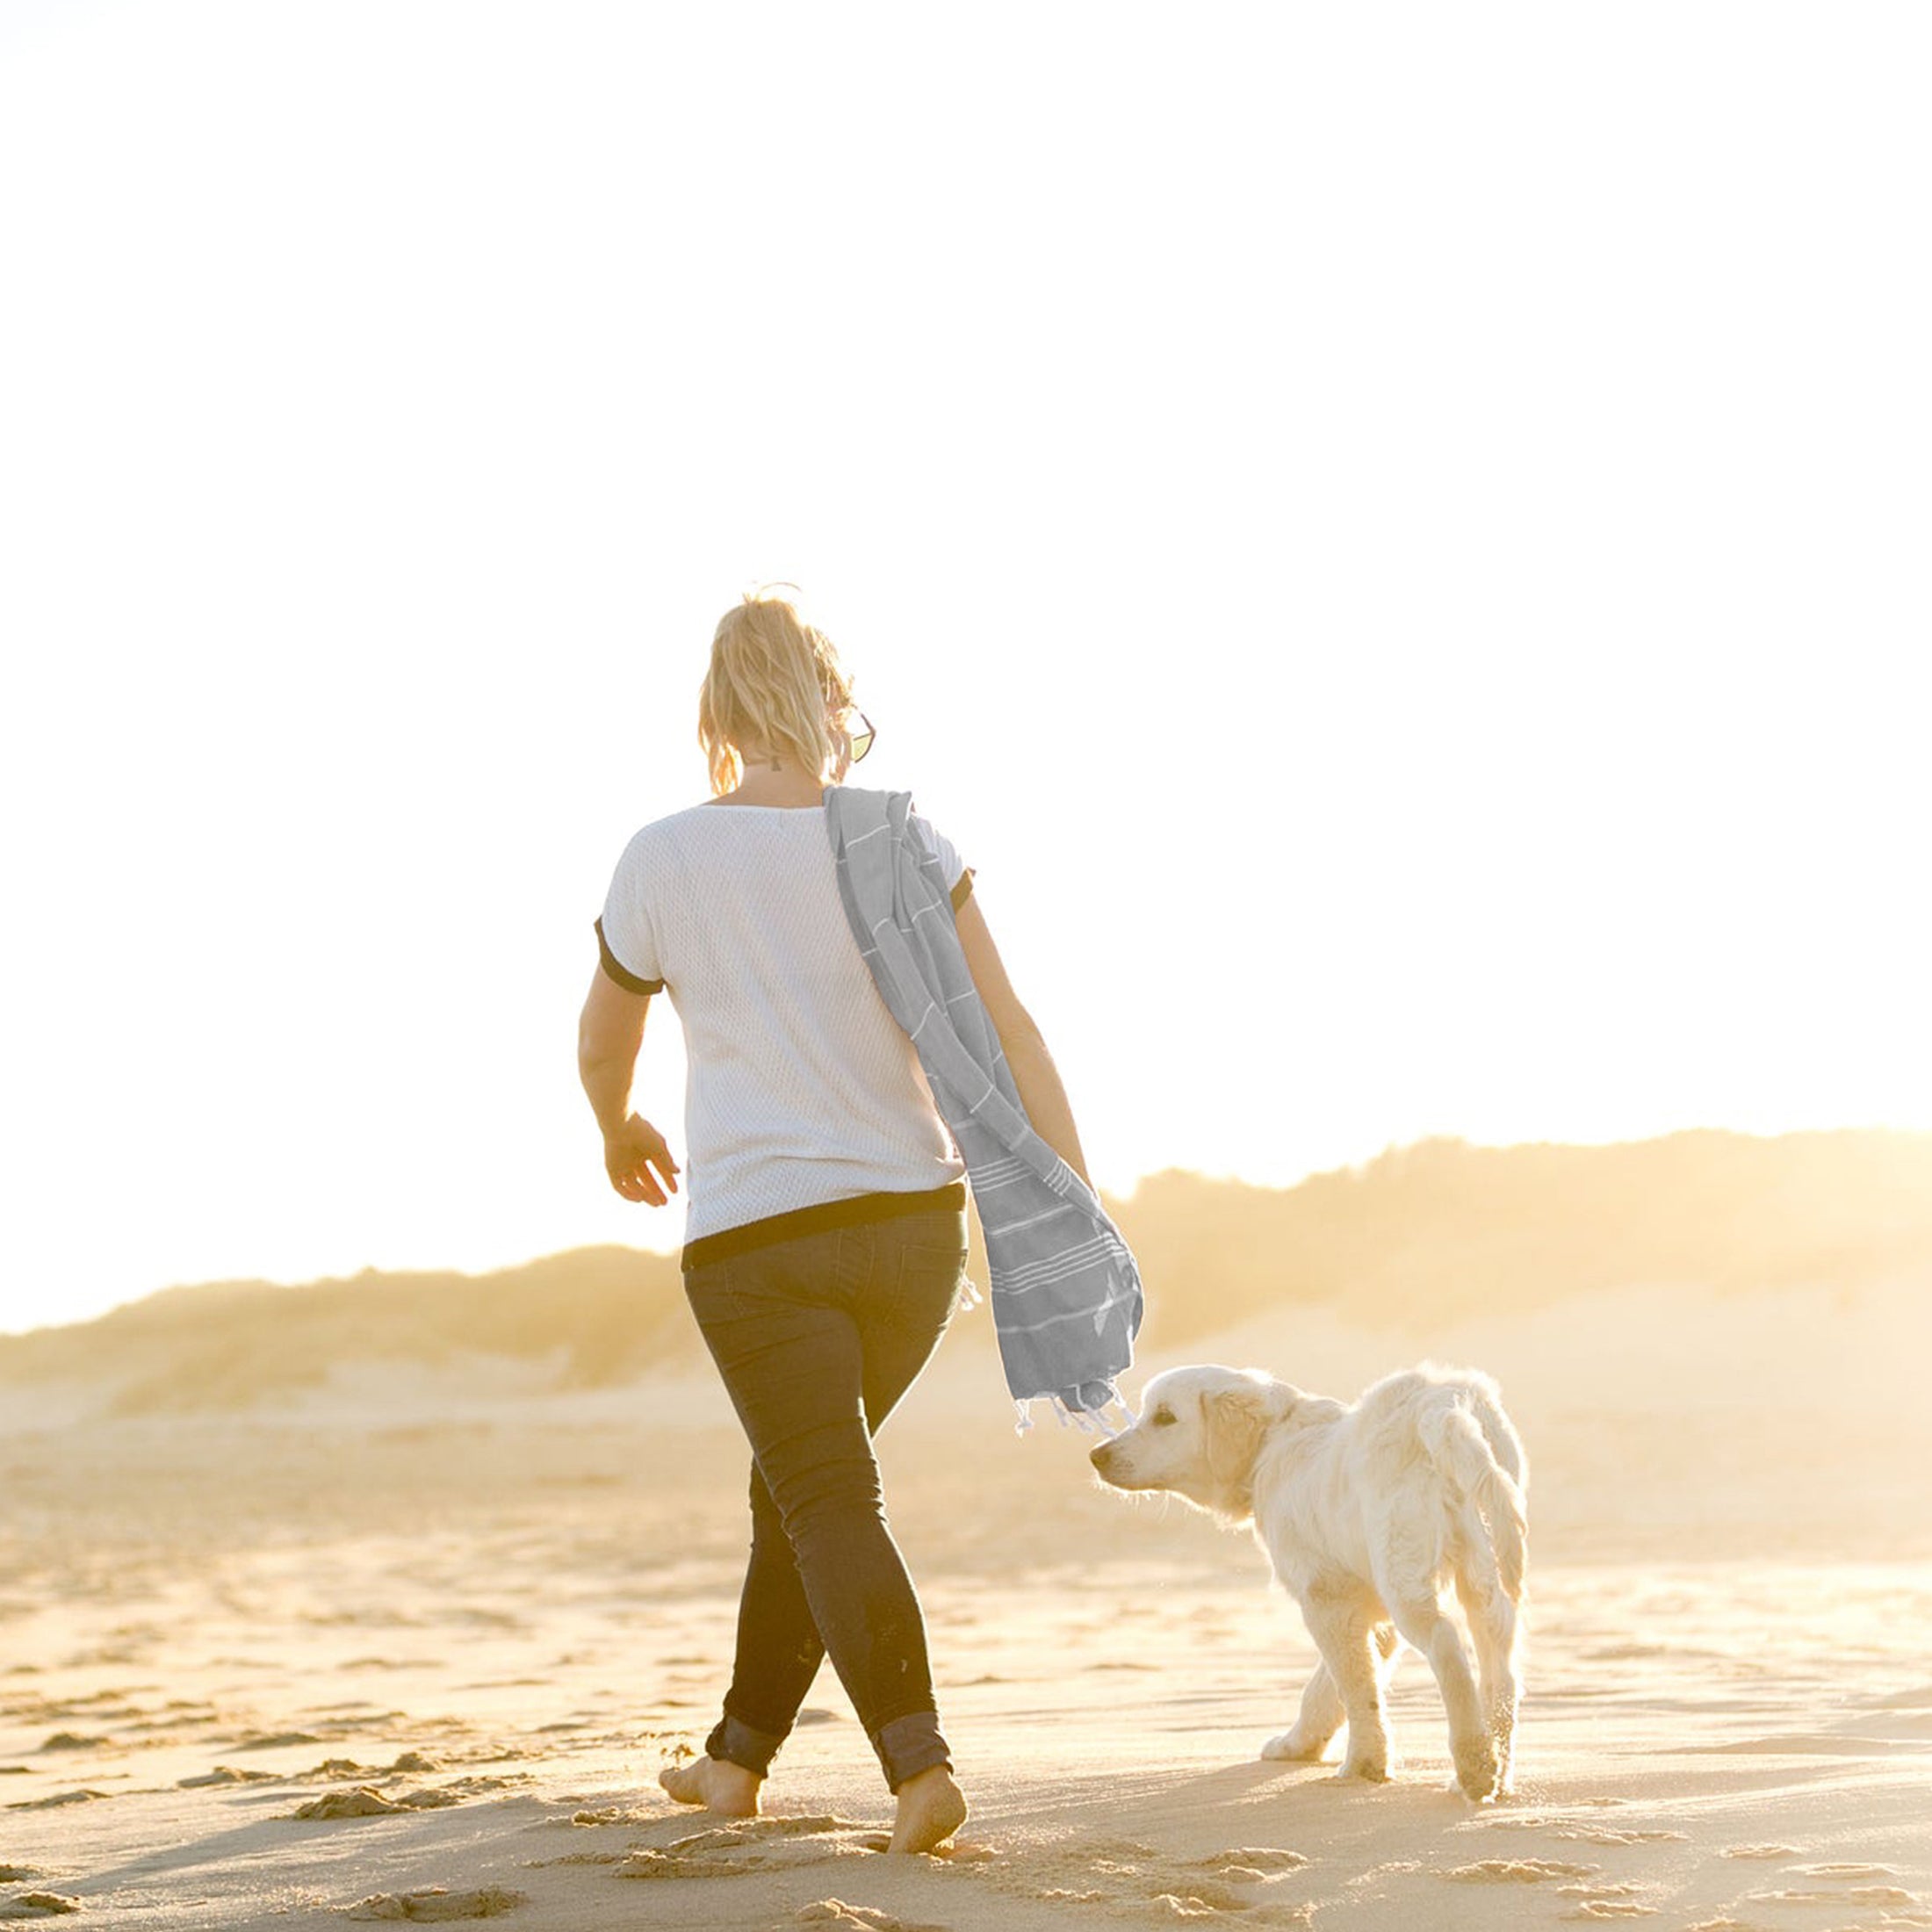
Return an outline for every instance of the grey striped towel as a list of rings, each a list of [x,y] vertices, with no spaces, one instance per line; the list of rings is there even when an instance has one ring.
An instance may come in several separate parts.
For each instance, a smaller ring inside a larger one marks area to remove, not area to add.
[[[1049,1398],[1063,1414],[1105,1422],[1104,1410],[1121,1401],[1115,1379],[1129,1367],[1143,1303],[1136,1261],[1094,1193],[1029,1124],[993,1025],[976,990],[958,938],[948,887],[939,859],[911,826],[911,795],[836,786],[824,795],[842,903],[857,942],[890,1012],[913,1042],[941,1112],[966,1165],[988,1252],[993,1314],[1007,1382],[1025,1428],[1033,1399]]]

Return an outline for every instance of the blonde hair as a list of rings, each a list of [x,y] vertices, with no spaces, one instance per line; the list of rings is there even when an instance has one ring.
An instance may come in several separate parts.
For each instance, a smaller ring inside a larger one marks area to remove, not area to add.
[[[828,637],[801,619],[792,601],[778,592],[789,587],[768,586],[746,595],[720,619],[714,633],[710,666],[699,696],[698,739],[706,753],[712,792],[721,796],[735,788],[743,776],[742,746],[749,744],[772,754],[790,753],[808,770],[825,778],[842,751],[833,728],[852,708],[852,682]]]

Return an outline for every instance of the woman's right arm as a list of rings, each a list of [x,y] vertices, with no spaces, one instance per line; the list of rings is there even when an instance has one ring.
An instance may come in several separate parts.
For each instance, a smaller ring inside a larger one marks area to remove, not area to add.
[[[1023,1106],[1034,1130],[1092,1186],[1070,1103],[1056,1066],[1039,1028],[1016,996],[975,896],[969,896],[955,913],[957,931],[976,988],[995,1027]]]
[[[627,1200],[660,1207],[676,1192],[679,1169],[661,1134],[630,1107],[630,1096],[651,997],[618,985],[601,966],[594,977],[579,1022],[578,1055],[580,1080],[603,1135],[607,1174],[614,1188]]]

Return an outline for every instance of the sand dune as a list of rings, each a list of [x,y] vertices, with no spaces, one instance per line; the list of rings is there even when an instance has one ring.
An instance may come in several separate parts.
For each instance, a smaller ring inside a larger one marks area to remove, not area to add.
[[[1628,1290],[1705,1288],[1754,1303],[1759,1322],[1778,1319],[1778,1295],[1821,1290],[1845,1302],[1932,1279],[1932,1135],[1851,1131],[1765,1138],[1709,1131],[1618,1146],[1487,1149],[1440,1140],[1392,1151],[1365,1168],[1316,1176],[1292,1189],[1263,1189],[1178,1172],[1154,1176],[1114,1208],[1150,1287],[1143,1344],[1159,1350],[1194,1347],[1244,1323],[1268,1327],[1290,1310],[1316,1327],[1333,1318],[1373,1336],[1376,1360],[1422,1347],[1448,1325],[1506,1310],[1542,1320],[1582,1301]],[[343,1399],[348,1384],[413,1391],[430,1381],[451,1401],[465,1388],[484,1408],[512,1395],[609,1388],[704,1362],[670,1257],[605,1246],[484,1274],[376,1272],[293,1287],[235,1281],[167,1290],[85,1324],[0,1337],[0,1428],[99,1415],[124,1417],[275,1411]]]

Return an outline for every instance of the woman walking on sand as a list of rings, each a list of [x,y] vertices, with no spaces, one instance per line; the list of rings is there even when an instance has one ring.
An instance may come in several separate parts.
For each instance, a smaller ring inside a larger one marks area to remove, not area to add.
[[[597,929],[601,960],[580,1020],[579,1071],[603,1136],[607,1175],[625,1199],[662,1207],[681,1172],[662,1135],[629,1106],[651,998],[669,990],[688,1046],[688,1221],[682,1264],[688,1298],[751,1445],[753,1539],[739,1608],[732,1678],[703,1757],[660,1777],[673,1798],[732,1816],[756,1814],[761,1784],[828,1653],[898,1799],[891,1850],[929,1852],[958,1830],[968,1812],[938,1720],[920,1606],[885,1516],[872,1438],[937,1346],[964,1281],[966,1172],[906,1034],[890,1016],[849,928],[822,805],[873,739],[833,646],[780,595],[748,595],[717,624],[697,717],[714,797],[642,828],[620,858]],[[1034,1129],[1085,1181],[1085,1164],[1066,1095],[1042,1036],[1013,991],[956,850],[916,818],[912,833],[950,889],[959,943]]]

